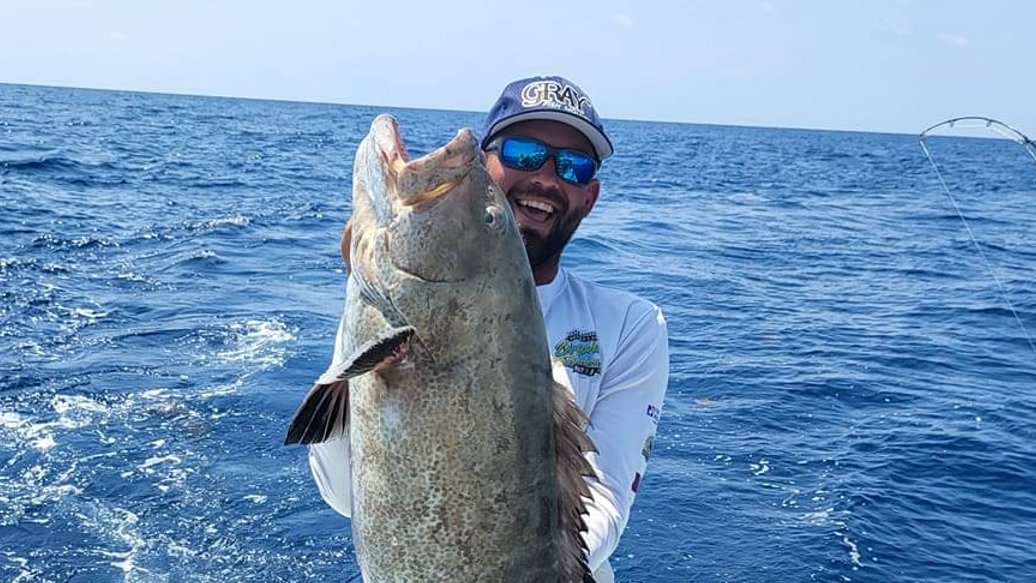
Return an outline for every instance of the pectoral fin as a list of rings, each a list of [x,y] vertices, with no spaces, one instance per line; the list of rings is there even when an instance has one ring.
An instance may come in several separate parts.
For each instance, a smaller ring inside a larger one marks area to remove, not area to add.
[[[594,444],[584,430],[588,418],[577,406],[565,387],[555,382],[553,394],[553,408],[558,467],[558,476],[560,491],[559,509],[562,538],[562,583],[594,583],[588,564],[588,550],[582,534],[587,529],[584,516],[587,512],[586,500],[593,497],[584,477],[597,477],[593,468],[584,456],[584,452],[596,451]]]
[[[343,362],[329,369],[315,383],[292,418],[285,440],[284,445],[299,443],[308,444],[324,442],[334,437],[344,434],[348,418],[349,379],[368,372],[391,359],[405,349],[415,330],[410,326],[391,330],[384,336],[364,344]]]

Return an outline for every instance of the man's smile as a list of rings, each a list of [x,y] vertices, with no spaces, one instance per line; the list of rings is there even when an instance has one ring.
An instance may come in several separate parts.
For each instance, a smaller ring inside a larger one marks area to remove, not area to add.
[[[512,201],[512,209],[515,214],[517,220],[522,226],[546,227],[552,222],[559,209],[555,203],[541,198],[535,198],[527,196],[516,196]]]

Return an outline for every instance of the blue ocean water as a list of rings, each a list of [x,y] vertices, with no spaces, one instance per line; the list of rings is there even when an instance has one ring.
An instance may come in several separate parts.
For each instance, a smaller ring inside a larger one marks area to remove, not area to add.
[[[651,464],[614,564],[621,582],[920,581],[1036,581],[1036,355],[912,136],[610,121],[618,153],[602,170],[602,198],[564,256],[567,267],[588,278],[637,292],[661,305],[669,319],[672,361],[670,387]],[[0,579],[13,582],[349,581],[357,574],[348,524],[320,501],[301,449],[280,447],[287,421],[309,384],[327,365],[345,289],[337,239],[349,206],[352,154],[374,115],[387,110],[398,116],[412,153],[428,152],[463,126],[479,127],[479,114],[177,96],[0,85]],[[1036,330],[1036,167],[1017,143],[942,138],[931,147],[1007,296],[1028,330]]]

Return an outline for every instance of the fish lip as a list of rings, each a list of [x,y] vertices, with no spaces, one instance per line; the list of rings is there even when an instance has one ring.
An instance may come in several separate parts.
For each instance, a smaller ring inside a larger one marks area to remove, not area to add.
[[[392,116],[385,114],[378,116],[372,124],[375,151],[381,160],[382,166],[392,178],[397,187],[396,192],[399,202],[408,207],[433,200],[451,191],[465,179],[472,169],[474,160],[481,155],[473,132],[467,128],[462,129],[446,144],[419,158],[411,160],[397,122]]]
[[[468,166],[479,153],[473,131],[467,128],[463,128],[446,144],[415,160],[408,161],[407,165],[422,166],[433,165],[451,168]]]
[[[371,132],[374,138],[375,149],[382,161],[385,168],[395,173],[409,161],[409,153],[402,139],[397,120],[392,116],[385,113],[377,116],[372,123]]]
[[[468,176],[470,172],[470,166],[466,166],[464,171],[454,178],[450,178],[429,190],[418,194],[407,197],[400,202],[406,207],[412,207],[432,203],[441,200],[443,196],[452,191],[462,183]]]

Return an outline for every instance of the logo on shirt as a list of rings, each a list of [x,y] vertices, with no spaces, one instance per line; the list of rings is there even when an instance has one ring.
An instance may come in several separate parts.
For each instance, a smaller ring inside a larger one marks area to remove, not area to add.
[[[573,372],[581,375],[591,377],[601,373],[601,352],[596,331],[588,331],[572,330],[561,340],[555,344],[553,357],[555,361],[561,362],[564,366]]]
[[[649,418],[653,420],[656,425],[659,421],[660,413],[660,409],[653,405],[649,404],[647,407],[646,413]]]

